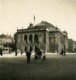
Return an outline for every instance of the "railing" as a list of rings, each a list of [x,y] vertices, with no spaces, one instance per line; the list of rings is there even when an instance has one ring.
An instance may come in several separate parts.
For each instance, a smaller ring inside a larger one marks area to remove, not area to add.
[[[32,29],[18,29],[17,32],[24,32],[35,31],[42,31],[47,29],[44,28],[40,29],[42,28],[38,29],[34,29],[36,28]]]

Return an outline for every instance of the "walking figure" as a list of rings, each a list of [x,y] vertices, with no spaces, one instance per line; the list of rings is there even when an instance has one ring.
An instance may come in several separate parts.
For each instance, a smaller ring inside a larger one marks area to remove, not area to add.
[[[28,51],[26,51],[27,63],[30,63],[31,51],[26,50]]]
[[[35,51],[34,61],[37,61],[38,59],[38,55]]]
[[[41,59],[42,55],[42,50],[40,48],[38,51],[39,59]]]
[[[46,60],[46,56],[45,52],[43,52],[42,61],[42,62]]]
[[[2,56],[3,55],[2,50],[0,47],[0,55]]]
[[[17,50],[15,50],[15,56],[17,56]]]
[[[63,55],[63,50],[61,50],[60,55],[64,56]]]

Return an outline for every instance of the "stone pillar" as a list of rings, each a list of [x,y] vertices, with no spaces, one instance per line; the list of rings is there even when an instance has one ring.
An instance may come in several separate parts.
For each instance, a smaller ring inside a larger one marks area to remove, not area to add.
[[[27,36],[27,43],[29,43],[29,33]]]
[[[29,41],[29,34],[25,34],[27,35],[27,42],[26,45],[28,51],[29,49],[29,45],[28,47]]]
[[[34,44],[34,34],[32,34],[32,41]]]
[[[34,33],[33,36],[32,40],[33,38],[33,45],[34,43]],[[33,51],[35,51],[35,46],[33,46]]]
[[[48,52],[49,52],[49,33],[50,32],[46,31],[46,39],[45,46],[46,44],[45,48],[45,51]]]

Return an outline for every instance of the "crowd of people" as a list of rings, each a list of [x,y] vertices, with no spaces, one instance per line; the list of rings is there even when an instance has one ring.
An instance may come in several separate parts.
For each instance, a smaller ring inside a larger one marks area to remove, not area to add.
[[[37,60],[42,60],[42,62],[46,60],[46,56],[45,51],[41,50],[43,49],[37,48],[35,50],[34,58],[34,62],[39,61]],[[32,55],[32,50],[25,50],[25,52],[27,59],[27,63],[30,63],[31,53]],[[65,55],[65,50],[61,50],[60,55],[65,56],[66,54]],[[20,51],[16,49],[15,52],[15,56],[17,56],[19,52]],[[2,56],[3,55],[2,50],[0,47],[0,55]],[[22,50],[21,52],[20,50],[21,56],[23,54]]]
[[[40,49],[38,48],[35,50],[34,61],[35,62],[40,59],[42,59],[42,61],[45,61],[46,57],[45,52],[44,52]],[[30,63],[30,59],[31,57],[32,51],[28,50],[26,51],[25,51],[27,59],[27,63]]]
[[[44,53],[41,49],[37,48],[35,51],[34,58],[34,62],[36,62],[38,60],[42,59],[42,61],[44,61],[46,57],[45,52]],[[30,63],[30,60],[32,52],[31,50],[25,50],[25,52],[27,59],[27,63]],[[15,52],[15,56],[19,55],[17,54],[20,53],[21,53],[22,56],[23,53],[24,52],[16,49]],[[2,57],[3,53],[3,52],[1,48],[0,49],[0,54]],[[6,52],[6,54],[7,54],[7,53]]]
[[[41,50],[40,48],[36,48],[34,56],[34,62],[35,62],[41,59],[42,61],[42,62],[46,60],[46,58],[45,51]],[[27,63],[30,63],[31,53],[32,55],[32,50],[26,50],[25,48],[25,52],[27,59]],[[17,56],[19,52],[19,50],[15,50],[15,56]],[[22,50],[21,52],[20,50],[21,56],[23,54]]]

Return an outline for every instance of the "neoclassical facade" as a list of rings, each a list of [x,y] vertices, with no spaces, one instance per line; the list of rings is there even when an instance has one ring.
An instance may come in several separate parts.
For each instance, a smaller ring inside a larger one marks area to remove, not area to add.
[[[37,47],[45,51],[46,52],[55,52],[60,53],[62,49],[63,49],[67,50],[68,46],[68,39],[67,32],[64,32],[60,31],[60,29],[45,21],[41,21],[41,22],[34,26],[33,26],[31,23],[27,29],[18,29],[17,32],[16,31],[14,38],[15,36],[15,40],[17,49],[22,50],[20,51],[24,51],[28,49],[32,51],[36,51],[35,50]]]

